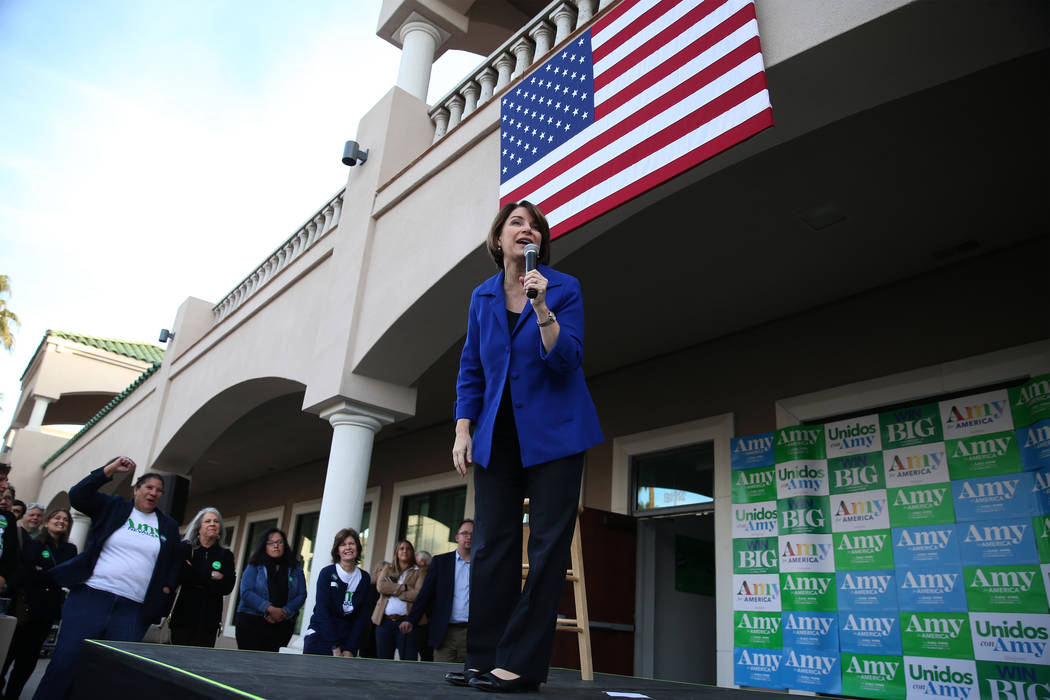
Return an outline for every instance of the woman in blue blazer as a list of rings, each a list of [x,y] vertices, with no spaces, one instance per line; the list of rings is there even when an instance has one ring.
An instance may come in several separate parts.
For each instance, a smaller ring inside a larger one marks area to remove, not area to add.
[[[371,578],[368,573],[359,568],[362,547],[358,534],[353,528],[344,528],[336,534],[331,551],[333,563],[325,567],[317,574],[315,604],[309,626],[304,635],[304,653],[308,654],[355,657],[368,627],[371,611],[369,607]]]
[[[530,691],[546,680],[557,614],[577,511],[585,450],[604,440],[582,370],[584,317],[580,285],[576,279],[547,267],[550,255],[550,230],[542,211],[526,201],[504,205],[490,228],[486,246],[500,272],[473,290],[457,385],[454,466],[462,476],[475,464],[475,528],[471,567],[470,625],[465,673],[445,676],[449,682],[494,691]],[[530,497],[529,575],[521,589],[522,501]],[[529,244],[539,246],[537,269],[526,271],[525,249]]]
[[[235,633],[238,649],[276,652],[288,643],[293,633],[295,620],[306,599],[306,584],[303,570],[294,557],[284,532],[272,527],[264,533],[242,576],[240,584],[240,597],[237,609]]]

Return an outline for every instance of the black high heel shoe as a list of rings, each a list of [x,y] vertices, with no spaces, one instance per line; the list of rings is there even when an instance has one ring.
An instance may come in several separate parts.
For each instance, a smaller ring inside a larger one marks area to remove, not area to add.
[[[469,686],[470,680],[483,674],[479,671],[474,669],[469,669],[462,672],[450,672],[445,674],[444,679],[452,685],[465,687]]]
[[[484,673],[476,676],[469,681],[469,687],[488,692],[508,693],[519,692],[538,692],[540,683],[521,677],[508,680],[503,680],[491,673]]]

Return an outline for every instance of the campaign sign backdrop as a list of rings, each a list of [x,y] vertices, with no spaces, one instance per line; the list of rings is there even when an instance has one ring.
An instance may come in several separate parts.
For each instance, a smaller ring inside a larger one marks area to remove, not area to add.
[[[735,680],[736,684],[873,698],[985,700],[1050,700],[1050,375],[1040,375],[1016,386],[814,425],[795,426],[732,440]]]

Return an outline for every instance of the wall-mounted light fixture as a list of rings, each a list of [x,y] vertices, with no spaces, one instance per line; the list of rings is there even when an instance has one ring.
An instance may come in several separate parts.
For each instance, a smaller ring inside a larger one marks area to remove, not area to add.
[[[158,342],[164,343],[175,338],[175,333],[172,332],[165,328],[160,331]]]
[[[345,143],[342,159],[343,164],[352,167],[360,163],[366,162],[368,155],[368,149],[362,151],[357,142],[352,140]]]

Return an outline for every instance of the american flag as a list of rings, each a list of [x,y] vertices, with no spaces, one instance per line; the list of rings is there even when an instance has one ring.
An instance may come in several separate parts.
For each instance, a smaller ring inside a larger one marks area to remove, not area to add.
[[[773,124],[753,0],[624,0],[501,97],[501,158],[500,203],[526,199],[540,206],[549,220],[553,238],[562,235],[761,131]]]

